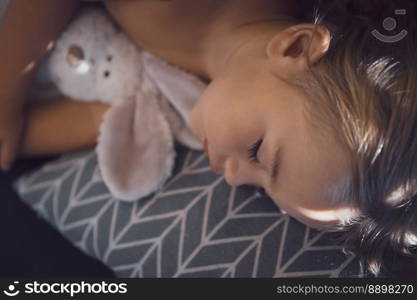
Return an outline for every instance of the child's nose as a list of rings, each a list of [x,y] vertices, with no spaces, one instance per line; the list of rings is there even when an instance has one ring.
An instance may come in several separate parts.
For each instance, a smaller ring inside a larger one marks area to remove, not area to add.
[[[238,159],[229,157],[224,161],[224,173],[225,179],[228,184],[233,186],[246,185],[253,185],[258,186],[260,185],[256,177],[255,171],[253,166],[248,163]]]

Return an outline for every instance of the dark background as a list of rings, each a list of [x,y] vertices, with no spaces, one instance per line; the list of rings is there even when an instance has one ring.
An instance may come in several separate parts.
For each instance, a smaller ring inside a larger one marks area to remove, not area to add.
[[[84,254],[69,242],[57,231],[51,226],[37,216],[34,211],[22,202],[12,187],[12,181],[24,172],[32,170],[55,157],[50,157],[42,159],[35,159],[19,160],[11,171],[6,173],[0,173],[0,277],[114,277],[113,272],[100,262]]]

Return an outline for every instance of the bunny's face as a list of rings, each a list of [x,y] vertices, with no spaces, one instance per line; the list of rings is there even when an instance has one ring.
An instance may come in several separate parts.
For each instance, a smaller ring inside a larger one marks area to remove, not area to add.
[[[99,99],[104,102],[111,103],[116,103],[128,97],[134,96],[137,92],[143,79],[142,72],[143,70],[141,56],[141,52],[121,33],[114,36],[109,42],[106,48],[104,58],[96,65],[96,88]]]
[[[95,84],[97,77],[97,63],[104,59],[105,54],[104,50],[109,39],[116,34],[117,30],[116,28],[105,13],[97,10],[86,10],[71,24],[69,28],[60,38],[57,42],[53,52],[51,54],[49,66],[52,79],[62,93],[75,99],[93,101],[98,99],[97,91],[95,89]]]
[[[88,45],[80,41],[74,42],[63,45],[59,44],[51,56],[51,69],[52,79],[61,91],[62,93],[75,99],[86,100],[97,100],[97,95],[94,86],[96,75],[96,60],[99,55],[95,49],[95,45]]]

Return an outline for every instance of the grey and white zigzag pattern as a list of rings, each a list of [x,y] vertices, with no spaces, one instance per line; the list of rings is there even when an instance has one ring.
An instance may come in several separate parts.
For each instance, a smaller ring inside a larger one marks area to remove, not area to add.
[[[360,277],[364,276],[357,259],[344,254],[334,240],[338,233],[325,233],[310,229],[287,215],[280,212],[270,199],[258,193],[254,188],[246,186],[236,188],[228,186],[223,177],[211,172],[206,158],[201,152],[188,150],[177,144],[177,157],[174,174],[160,191],[132,204],[119,201],[111,196],[101,178],[94,151],[84,151],[65,155],[55,161],[48,163],[35,172],[23,176],[15,182],[15,187],[25,203],[55,227],[68,239],[83,251],[105,263],[120,277]]]

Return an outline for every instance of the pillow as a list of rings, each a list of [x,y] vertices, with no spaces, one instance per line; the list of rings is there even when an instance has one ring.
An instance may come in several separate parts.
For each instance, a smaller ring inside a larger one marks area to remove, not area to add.
[[[91,256],[97,258],[112,269],[120,277],[365,277],[356,258],[344,254],[334,239],[339,234],[320,232],[307,227],[279,210],[271,200],[256,189],[248,186],[232,187],[225,182],[224,177],[210,171],[208,159],[199,151],[193,151],[176,143],[177,156],[173,174],[161,190],[134,203],[121,202],[111,196],[101,177],[96,155],[93,149],[63,155],[53,161],[48,162],[39,169],[22,175],[14,182],[14,186],[23,201],[58,230],[70,241],[80,249]]]

